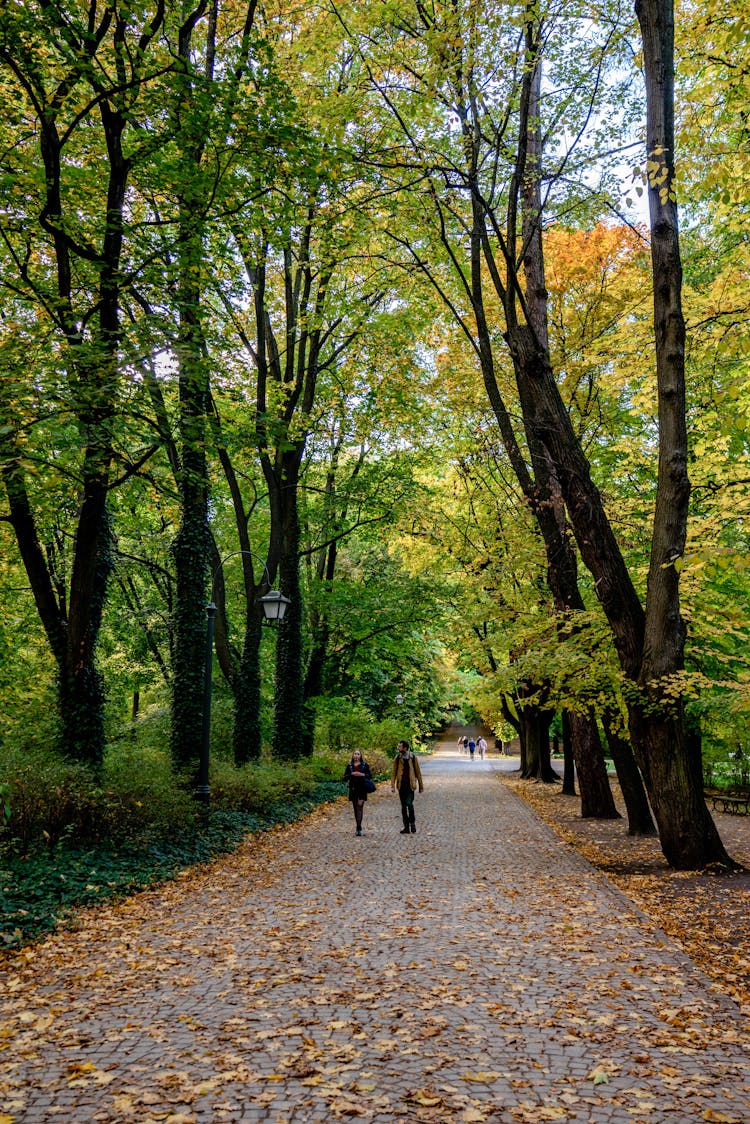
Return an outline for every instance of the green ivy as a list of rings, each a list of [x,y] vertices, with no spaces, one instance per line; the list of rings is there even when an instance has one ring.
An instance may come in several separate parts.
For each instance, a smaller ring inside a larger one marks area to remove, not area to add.
[[[51,931],[68,920],[76,908],[121,897],[175,876],[185,868],[231,851],[249,834],[298,819],[320,804],[341,797],[342,785],[329,781],[313,785],[307,793],[285,798],[257,812],[213,812],[207,830],[198,830],[197,825],[168,836],[125,842],[121,846],[90,848],[60,846],[53,851],[8,858],[0,868],[0,905],[2,912],[0,947],[17,948]]]

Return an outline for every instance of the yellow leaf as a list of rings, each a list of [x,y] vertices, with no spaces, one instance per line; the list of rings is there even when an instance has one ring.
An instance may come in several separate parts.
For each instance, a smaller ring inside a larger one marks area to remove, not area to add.
[[[84,1062],[82,1063],[73,1063],[68,1066],[68,1073],[73,1074],[80,1074],[95,1071],[97,1067],[93,1062]]]
[[[418,1091],[413,1098],[415,1102],[425,1107],[436,1107],[442,1103],[442,1098],[439,1096],[430,1096],[421,1091]]]
[[[495,1081],[499,1078],[500,1074],[493,1071],[479,1071],[472,1073],[468,1073],[462,1076],[462,1080],[475,1082],[489,1084]]]

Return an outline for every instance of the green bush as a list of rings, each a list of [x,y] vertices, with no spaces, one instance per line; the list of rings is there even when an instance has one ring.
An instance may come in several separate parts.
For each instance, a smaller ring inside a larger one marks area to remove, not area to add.
[[[344,699],[328,698],[319,700],[316,707],[315,747],[317,752],[324,755],[332,753],[347,759],[355,748],[360,748],[371,763],[377,753],[391,759],[395,753],[398,741],[404,739],[413,742],[415,734],[413,730],[397,719],[389,718],[377,722],[365,706]]]
[[[31,751],[6,753],[2,771],[10,813],[3,826],[3,839],[12,843],[13,849],[25,854],[37,847],[53,848],[64,841],[78,845],[128,838],[148,828],[168,831],[194,814],[194,806],[189,794],[176,784],[165,756],[144,747],[122,746],[108,754],[101,777],[97,778],[83,765],[64,760],[52,750],[35,748]]]

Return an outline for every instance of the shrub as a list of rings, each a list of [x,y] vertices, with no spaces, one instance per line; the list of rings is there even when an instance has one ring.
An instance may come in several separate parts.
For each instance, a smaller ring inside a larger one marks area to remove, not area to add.
[[[347,759],[355,748],[361,749],[371,765],[376,753],[390,759],[395,753],[398,741],[403,738],[414,741],[414,731],[395,718],[388,718],[377,722],[365,706],[353,703],[345,699],[327,698],[317,701],[315,739],[316,753],[342,755]]]
[[[3,835],[22,855],[39,846],[52,848],[64,841],[78,845],[129,838],[151,828],[165,833],[195,814],[190,795],[176,785],[165,756],[145,747],[121,746],[108,754],[101,776],[97,778],[83,765],[65,760],[50,749],[35,748],[24,753],[6,752],[3,768],[3,782],[7,787],[7,802],[11,812],[4,825]]]

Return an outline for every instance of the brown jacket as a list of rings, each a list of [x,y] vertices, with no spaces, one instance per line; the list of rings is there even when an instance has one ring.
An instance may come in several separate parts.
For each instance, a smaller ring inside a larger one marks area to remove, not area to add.
[[[393,763],[391,775],[391,786],[395,788],[400,788],[406,760],[408,760],[409,772],[409,778],[412,790],[416,790],[418,787],[420,793],[423,792],[423,784],[421,772],[418,760],[410,750],[408,759],[402,758],[401,752],[397,753]]]

